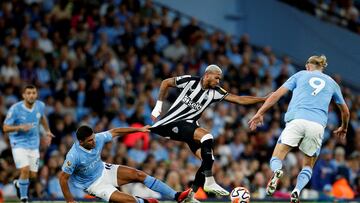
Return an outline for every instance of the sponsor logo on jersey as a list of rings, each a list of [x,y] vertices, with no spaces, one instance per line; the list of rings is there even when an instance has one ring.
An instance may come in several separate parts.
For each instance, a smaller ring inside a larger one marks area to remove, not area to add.
[[[199,103],[192,101],[190,97],[186,96],[184,96],[184,98],[182,100],[183,103],[191,108],[196,110],[200,110],[202,107],[203,106]]]

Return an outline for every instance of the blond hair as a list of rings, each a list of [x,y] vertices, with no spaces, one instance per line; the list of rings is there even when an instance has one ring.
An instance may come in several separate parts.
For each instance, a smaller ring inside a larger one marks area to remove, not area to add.
[[[307,63],[310,63],[316,65],[318,67],[323,69],[323,68],[327,67],[328,63],[327,65],[327,59],[325,55],[319,55],[321,56],[314,55],[310,57],[309,58],[307,61]]]
[[[220,72],[218,73],[222,74],[222,72],[221,68],[214,64],[212,64],[206,67],[208,68],[205,69],[205,73],[212,72],[210,73],[216,72]]]

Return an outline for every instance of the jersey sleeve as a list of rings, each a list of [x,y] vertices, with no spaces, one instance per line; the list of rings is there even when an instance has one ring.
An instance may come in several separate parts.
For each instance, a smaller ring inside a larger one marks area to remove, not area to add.
[[[95,136],[97,141],[103,143],[104,143],[108,142],[112,140],[112,133],[111,135],[110,131],[104,131],[106,132],[97,133]]]
[[[213,103],[214,102],[218,102],[224,99],[228,94],[228,92],[226,90],[219,86],[216,86],[214,90],[215,90],[214,93]]]
[[[344,99],[340,88],[339,85],[336,84],[335,89],[333,96],[333,98],[335,102],[335,103],[340,104],[345,104],[345,100]]]
[[[291,91],[293,91],[296,87],[297,80],[298,78],[302,73],[302,71],[301,71],[288,78],[288,79],[282,86],[290,90]]]
[[[175,83],[177,88],[179,88],[183,89],[189,81],[193,80],[194,78],[190,75],[185,75],[181,76],[175,77]]]
[[[74,171],[76,167],[77,161],[77,160],[75,156],[76,155],[71,152],[73,151],[69,151],[69,153],[67,155],[62,167],[62,171],[64,171],[66,173],[71,175]]]
[[[7,125],[14,125],[16,118],[16,107],[14,104],[9,110],[7,113],[6,117],[4,121],[4,124]]]

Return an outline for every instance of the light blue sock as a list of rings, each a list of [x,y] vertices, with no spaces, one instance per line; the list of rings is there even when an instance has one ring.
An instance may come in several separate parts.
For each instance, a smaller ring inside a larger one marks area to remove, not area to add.
[[[135,198],[137,203],[144,203],[144,200],[140,198],[136,197]]]
[[[277,170],[282,169],[282,160],[280,160],[280,159],[276,157],[272,157],[270,160],[270,167],[273,172]]]
[[[176,191],[175,191],[166,184],[159,180],[153,177],[148,175],[145,179],[144,181],[144,185],[145,185],[152,190],[158,192],[164,197],[175,198]]]
[[[20,199],[27,198],[28,198],[28,192],[29,182],[30,184],[29,179],[19,179],[18,184],[20,191]]]
[[[311,168],[307,166],[303,168],[300,172],[297,177],[297,183],[295,189],[296,190],[300,191],[304,188],[311,178],[312,174],[312,168]]]

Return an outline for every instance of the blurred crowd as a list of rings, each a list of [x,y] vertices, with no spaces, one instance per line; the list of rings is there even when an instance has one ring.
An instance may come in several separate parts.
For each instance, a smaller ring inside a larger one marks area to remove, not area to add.
[[[248,35],[234,36],[215,31],[211,32],[200,26],[196,19],[188,19],[165,7],[157,6],[150,0],[109,0],[105,1],[65,0],[6,0],[0,2],[0,121],[3,121],[10,106],[21,99],[21,89],[24,84],[35,84],[39,89],[39,99],[46,103],[46,113],[52,132],[56,137],[49,148],[41,147],[41,161],[37,181],[31,187],[31,196],[35,198],[62,198],[58,177],[66,153],[74,141],[74,132],[79,125],[88,124],[97,132],[104,131],[114,127],[141,126],[152,123],[150,116],[158,94],[160,84],[163,79],[186,74],[201,75],[209,64],[218,64],[223,70],[222,87],[233,94],[264,96],[278,87],[297,71],[289,56],[277,56],[269,46],[259,47],[253,46]],[[202,126],[210,130],[216,139],[214,173],[218,182],[228,190],[241,185],[250,189],[253,198],[264,198],[266,184],[272,173],[268,163],[277,140],[284,126],[283,119],[291,94],[284,98],[266,115],[264,125],[256,132],[249,132],[247,122],[260,105],[242,106],[224,102],[213,106],[204,112],[200,122]],[[303,195],[308,198],[349,198],[360,197],[360,96],[342,84],[341,77],[334,75],[334,79],[341,85],[344,96],[351,110],[351,118],[347,139],[340,140],[333,136],[331,131],[339,125],[339,113],[335,105],[330,106],[329,119],[322,151],[314,170],[312,179]],[[135,133],[106,144],[102,153],[103,161],[136,167],[162,180],[177,190],[182,190],[190,185],[200,164],[185,144],[168,140],[155,134]],[[11,181],[20,175],[15,169],[7,135],[0,134],[0,193],[6,198],[16,198],[16,192]],[[279,191],[275,194],[275,198],[288,198],[300,170],[303,157],[298,150],[288,155],[284,165],[286,174],[282,180]],[[158,193],[153,193],[140,184],[129,184],[121,189],[132,194],[159,197]],[[168,109],[179,91],[172,89],[165,104]],[[210,197],[200,189],[196,195],[200,199]],[[72,188],[77,197],[84,197],[85,193]]]
[[[360,2],[356,0],[298,0],[294,1],[290,0],[280,0],[282,1],[295,6],[300,9],[310,13],[320,19],[346,28],[360,35],[360,17],[359,12],[360,6]]]

